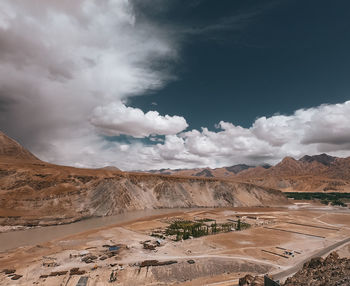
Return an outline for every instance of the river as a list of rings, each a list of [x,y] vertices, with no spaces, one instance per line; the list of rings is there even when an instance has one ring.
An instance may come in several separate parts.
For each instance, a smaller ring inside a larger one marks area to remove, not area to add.
[[[102,227],[131,221],[156,215],[159,215],[177,212],[186,212],[196,210],[202,210],[199,208],[192,209],[188,208],[183,209],[179,208],[172,209],[150,209],[137,211],[127,212],[120,214],[111,216],[91,218],[68,224],[51,226],[33,228],[29,229],[0,233],[0,252],[4,252],[11,249],[29,245],[35,245],[44,243],[54,239],[60,238],[98,228]]]

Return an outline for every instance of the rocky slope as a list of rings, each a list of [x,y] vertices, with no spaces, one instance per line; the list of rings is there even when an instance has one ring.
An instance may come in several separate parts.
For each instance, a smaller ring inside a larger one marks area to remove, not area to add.
[[[285,197],[278,191],[269,188],[261,187],[248,183],[241,183],[210,178],[193,178],[121,172],[112,168],[100,169],[81,169],[54,165],[40,161],[22,148],[16,141],[10,141],[4,135],[7,146],[0,156],[0,225],[45,225],[75,221],[86,217],[111,215],[128,210],[136,210],[148,208],[210,207],[276,205],[286,203]],[[21,156],[25,157],[20,161]]]

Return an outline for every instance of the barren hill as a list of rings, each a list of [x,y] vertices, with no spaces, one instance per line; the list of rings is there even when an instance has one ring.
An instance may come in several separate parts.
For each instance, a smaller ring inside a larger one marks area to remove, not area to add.
[[[3,135],[4,146],[0,149],[7,160],[0,160],[0,225],[44,225],[62,223],[78,220],[86,217],[110,215],[129,210],[138,210],[148,208],[211,207],[276,205],[286,203],[286,198],[278,191],[248,183],[241,183],[222,180],[215,178],[197,178],[122,172],[111,168],[99,169],[81,169],[50,164],[38,160],[16,142]]]
[[[4,161],[5,160],[11,160],[11,161],[15,160],[30,161],[34,161],[38,160],[36,157],[27,150],[20,145],[19,143],[5,135],[4,133],[0,131],[0,159]]]

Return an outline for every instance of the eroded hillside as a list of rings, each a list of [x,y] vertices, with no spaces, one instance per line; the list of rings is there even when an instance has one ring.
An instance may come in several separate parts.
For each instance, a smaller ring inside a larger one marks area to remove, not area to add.
[[[73,221],[88,217],[95,216],[113,215],[128,210],[138,210],[148,208],[215,207],[226,206],[251,206],[274,205],[286,203],[286,199],[279,191],[246,183],[240,183],[211,178],[192,178],[121,172],[113,169],[81,169],[54,165],[40,161],[33,156],[33,160],[0,160],[0,224],[5,225],[46,225]],[[5,154],[8,159],[10,154]]]
[[[92,170],[78,169],[38,163],[34,164],[17,165],[1,164],[0,169],[1,199],[0,200],[2,224],[24,224],[23,220],[30,224],[46,224],[56,222],[57,219],[66,221],[80,219],[84,217],[110,215],[127,210],[136,210],[148,208],[210,207],[229,206],[247,206],[274,205],[284,203],[286,200],[282,194],[274,190],[256,186],[252,184],[230,182],[216,179],[174,177],[120,172],[116,171]]]

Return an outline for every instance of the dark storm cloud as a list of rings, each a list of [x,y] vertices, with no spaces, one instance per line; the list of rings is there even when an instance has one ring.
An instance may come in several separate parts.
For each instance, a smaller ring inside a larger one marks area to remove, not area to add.
[[[163,36],[163,31],[145,19],[136,25],[132,6],[128,1],[120,0],[86,1],[1,1],[0,6],[0,82],[1,117],[0,129],[19,140],[41,157],[54,162],[70,164],[80,162],[82,157],[88,160],[80,164],[94,165],[104,163],[110,155],[103,154],[103,142],[100,136],[107,129],[114,134],[124,130],[128,135],[130,120],[132,121],[132,134],[137,137],[150,133],[171,134],[173,127],[176,133],[187,127],[186,120],[178,116],[161,115],[155,111],[145,114],[141,110],[125,107],[123,103],[127,97],[139,94],[149,89],[161,87],[168,79],[167,69],[156,70],[157,62],[165,63],[176,57],[176,51],[170,45],[171,40]],[[118,106],[127,112],[123,118],[114,113],[113,106]],[[98,114],[97,110],[110,110],[108,119],[104,114]],[[144,125],[151,120],[158,123]],[[94,113],[93,122],[98,123],[93,126],[91,118]]]
[[[323,143],[317,144],[319,153],[328,153],[336,151],[334,150],[341,151],[350,151],[350,141],[347,141],[342,144],[336,143],[338,144]]]
[[[26,66],[35,66],[55,79],[56,77],[62,79],[64,78],[69,79],[72,77],[70,73],[73,69],[73,63],[67,61],[63,62],[55,53],[54,48],[43,44],[46,40],[39,32],[34,30],[30,33],[24,31],[22,26],[18,23],[11,27],[11,29],[0,29],[0,36],[1,40],[0,45],[0,59],[3,64],[9,63],[19,69],[23,68]]]
[[[11,93],[4,87],[0,89],[0,113],[4,113],[8,111],[12,106],[16,104],[16,100],[12,97],[11,98]]]
[[[329,127],[329,129],[325,130],[320,130],[317,134],[316,132],[312,132],[313,134],[307,136],[306,139],[302,140],[303,145],[304,144],[314,144],[323,143],[332,145],[340,145],[335,149],[341,149],[343,145],[347,145],[350,141],[350,134],[342,134],[341,131],[337,131],[335,127]]]

